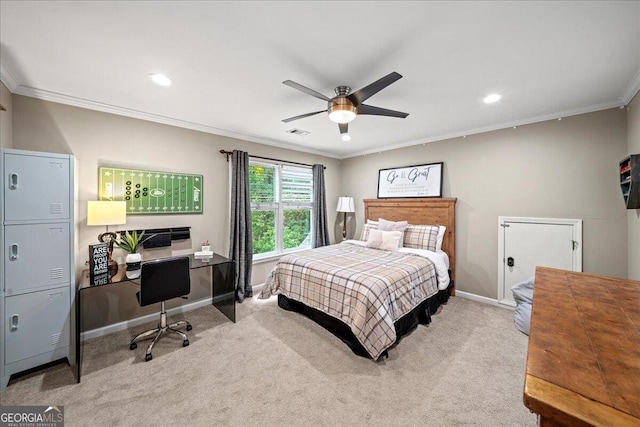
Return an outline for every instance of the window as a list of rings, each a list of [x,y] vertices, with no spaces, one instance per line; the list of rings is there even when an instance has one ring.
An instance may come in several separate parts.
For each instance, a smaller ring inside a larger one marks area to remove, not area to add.
[[[313,203],[313,176],[311,168],[287,165],[262,161],[250,161],[249,169],[250,183],[250,193],[254,260],[288,252],[295,250],[311,248],[311,223]]]

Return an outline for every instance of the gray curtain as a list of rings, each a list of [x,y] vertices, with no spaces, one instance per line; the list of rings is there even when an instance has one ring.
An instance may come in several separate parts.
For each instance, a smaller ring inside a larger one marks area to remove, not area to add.
[[[313,210],[313,218],[314,230],[312,230],[312,247],[314,248],[329,245],[330,243],[328,227],[327,212],[324,176],[324,166],[320,164],[315,164],[312,169],[313,171],[313,201],[314,205]]]
[[[232,163],[230,238],[230,245],[229,256],[235,263],[236,274],[235,280],[236,300],[242,302],[244,298],[252,296],[251,278],[252,266],[252,237],[249,179],[249,154],[235,149],[231,157]]]

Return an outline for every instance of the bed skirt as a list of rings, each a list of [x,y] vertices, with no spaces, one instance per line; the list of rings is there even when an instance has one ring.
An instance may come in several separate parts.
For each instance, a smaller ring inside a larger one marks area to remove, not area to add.
[[[332,333],[343,341],[356,354],[363,357],[372,358],[355,336],[347,324],[316,309],[309,307],[302,303],[288,298],[280,294],[278,296],[278,305],[283,309],[300,313],[308,317]],[[402,337],[415,329],[420,324],[429,324],[431,321],[431,315],[435,313],[442,304],[446,304],[449,298],[450,292],[454,285],[452,280],[449,286],[446,290],[441,290],[436,294],[424,301],[418,306],[394,323],[397,338],[392,347],[396,345]],[[385,350],[378,359],[388,356],[387,350]]]

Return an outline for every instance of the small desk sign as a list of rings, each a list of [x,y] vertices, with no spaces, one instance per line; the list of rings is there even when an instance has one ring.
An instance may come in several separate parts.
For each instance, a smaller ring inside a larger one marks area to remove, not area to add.
[[[378,198],[405,198],[442,197],[442,172],[443,162],[379,170],[378,183]]]
[[[107,243],[98,243],[100,244],[89,245],[89,253],[90,275],[91,277],[98,276],[102,274],[108,273],[108,258],[109,260]]]

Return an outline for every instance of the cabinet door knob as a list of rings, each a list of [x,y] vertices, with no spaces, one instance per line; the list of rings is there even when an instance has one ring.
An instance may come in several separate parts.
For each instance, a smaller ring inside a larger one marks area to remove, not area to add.
[[[10,332],[13,332],[17,330],[18,328],[19,315],[17,314],[15,314],[11,316],[10,321]]]

